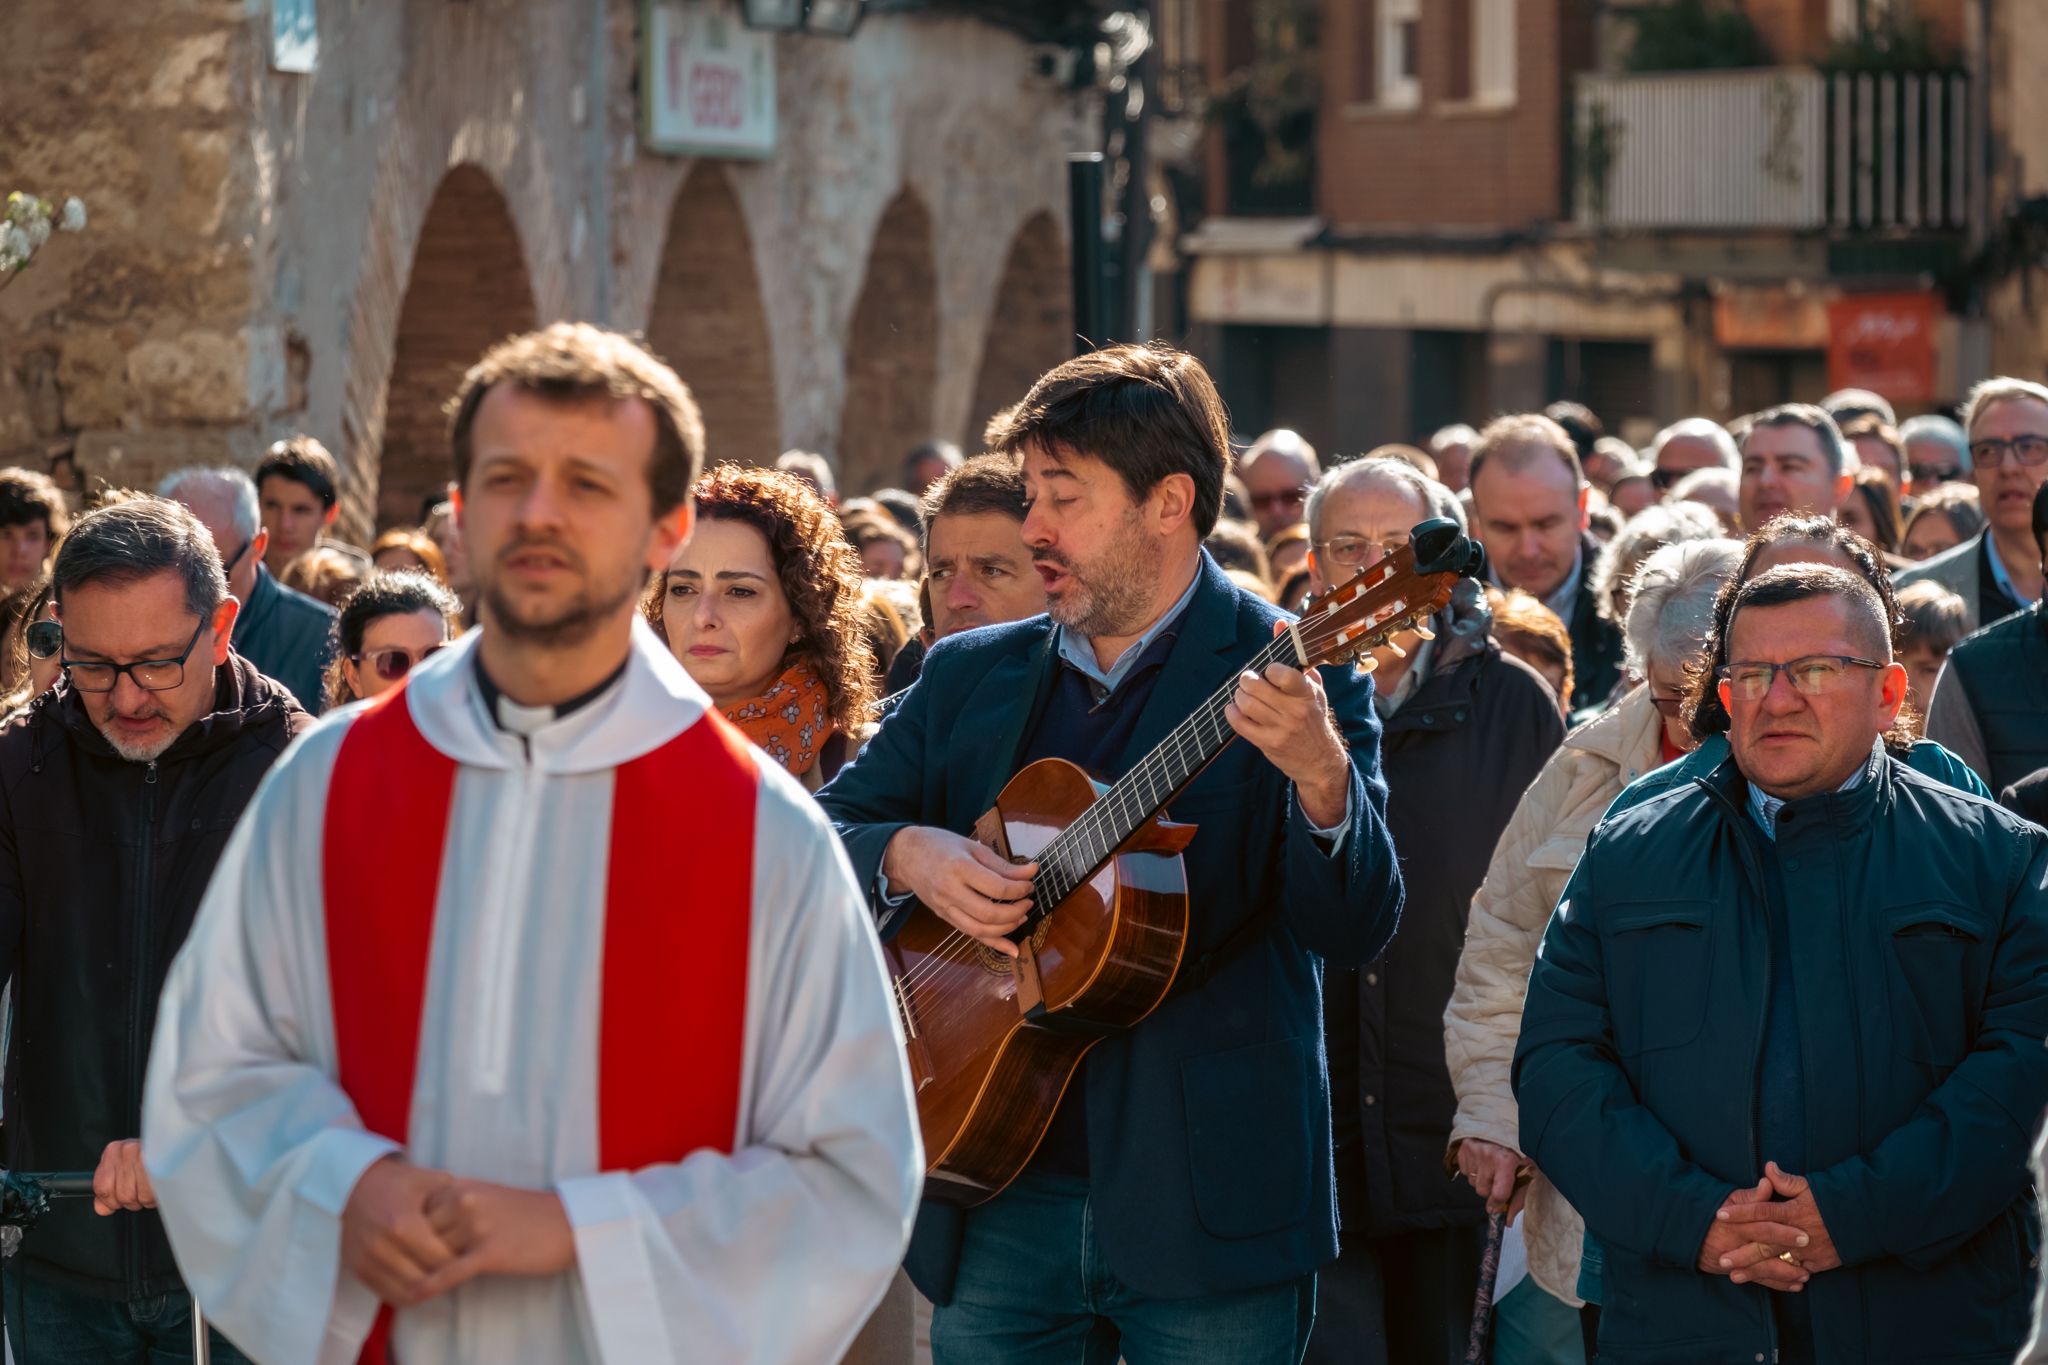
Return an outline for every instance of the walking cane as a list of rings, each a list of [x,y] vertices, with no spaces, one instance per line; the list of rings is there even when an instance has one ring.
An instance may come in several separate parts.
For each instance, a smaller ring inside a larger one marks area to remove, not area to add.
[[[1485,1245],[1481,1261],[1468,1341],[1464,1357],[1465,1365],[1485,1365],[1489,1358],[1488,1337],[1494,1302],[1494,1295],[1506,1222],[1505,1212],[1497,1212],[1489,1215]]]
[[[93,1174],[88,1172],[30,1174],[0,1170],[0,1257],[11,1257],[19,1247],[22,1237],[48,1209],[50,1200],[56,1198],[89,1197],[93,1194]],[[192,1301],[193,1357],[195,1365],[210,1365],[210,1342],[202,1310],[195,1296]]]

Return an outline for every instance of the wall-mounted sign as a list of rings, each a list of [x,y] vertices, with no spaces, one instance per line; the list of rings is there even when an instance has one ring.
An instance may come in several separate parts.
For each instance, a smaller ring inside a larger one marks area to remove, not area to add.
[[[1865,388],[1898,403],[1926,403],[1936,399],[1935,329],[1943,311],[1939,295],[1927,291],[1843,295],[1829,303],[1829,388]]]
[[[279,72],[305,74],[315,70],[318,56],[318,25],[314,0],[272,0],[272,66]]]
[[[774,153],[776,137],[776,96],[773,34],[747,29],[731,0],[650,0],[643,9],[641,79],[644,102],[644,142],[653,152],[764,159]]]

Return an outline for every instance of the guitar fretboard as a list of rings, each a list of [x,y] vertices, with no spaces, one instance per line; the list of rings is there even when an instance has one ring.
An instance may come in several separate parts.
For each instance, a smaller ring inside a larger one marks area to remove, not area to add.
[[[1283,633],[1231,677],[1041,851],[1034,886],[1033,922],[1047,914],[1106,863],[1118,847],[1147,824],[1236,737],[1225,716],[1242,671],[1261,672],[1274,662],[1298,663],[1292,636]]]

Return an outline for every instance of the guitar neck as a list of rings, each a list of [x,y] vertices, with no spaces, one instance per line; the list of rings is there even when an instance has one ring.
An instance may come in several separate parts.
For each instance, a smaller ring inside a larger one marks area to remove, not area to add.
[[[1034,895],[1034,920],[1049,912],[1105,864],[1119,846],[1148,824],[1236,737],[1224,713],[1234,696],[1239,671],[1261,672],[1273,662],[1298,662],[1291,635],[1282,634],[1231,677],[1041,851]]]

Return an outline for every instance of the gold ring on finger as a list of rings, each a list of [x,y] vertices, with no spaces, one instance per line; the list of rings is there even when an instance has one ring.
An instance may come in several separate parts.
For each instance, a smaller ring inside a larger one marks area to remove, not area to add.
[[[1803,1264],[1797,1259],[1793,1253],[1789,1251],[1779,1253],[1778,1259],[1799,1268]]]

